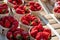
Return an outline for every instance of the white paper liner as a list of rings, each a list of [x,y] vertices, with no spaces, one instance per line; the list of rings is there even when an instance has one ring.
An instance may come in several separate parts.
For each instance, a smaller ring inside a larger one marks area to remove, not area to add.
[[[30,31],[33,27],[32,26],[29,30],[30,40],[37,40],[31,36]]]
[[[39,15],[41,11],[31,11],[31,15],[32,14],[36,16],[38,16]]]
[[[9,30],[9,28],[4,28],[4,27],[0,25],[0,33],[4,35],[6,35]]]
[[[54,14],[56,18],[60,18],[60,13],[55,13],[54,11]]]

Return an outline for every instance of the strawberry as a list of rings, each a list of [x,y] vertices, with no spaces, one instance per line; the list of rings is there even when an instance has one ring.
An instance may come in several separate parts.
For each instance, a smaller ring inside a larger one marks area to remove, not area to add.
[[[43,31],[44,29],[42,25],[43,24],[38,24],[37,26],[39,31]]]
[[[33,20],[38,19],[34,16],[33,15],[31,19],[33,22]]]
[[[18,8],[18,5],[14,5],[13,8],[16,9]]]
[[[7,28],[10,28],[10,23],[7,19],[5,22],[5,25],[3,25]]]
[[[38,24],[34,21],[33,22],[32,21],[30,25],[35,26]]]
[[[34,30],[30,32],[31,36],[35,38],[35,37],[38,32],[38,30]]]
[[[58,9],[57,13],[60,13],[60,9]]]
[[[7,32],[7,35],[6,35],[8,39],[12,39],[13,37],[12,32]]]
[[[14,39],[15,38],[18,40],[22,40],[22,36],[20,31],[15,31],[13,35],[14,35]]]
[[[13,1],[13,4],[16,5],[17,5],[16,1]]]
[[[22,34],[23,38],[26,40],[27,40],[29,36],[28,32],[23,31]]]
[[[13,22],[15,20],[12,16],[8,16],[8,20],[11,22]]]
[[[38,32],[36,36],[36,40],[48,40],[48,33],[44,32]],[[44,33],[45,33],[45,34],[44,35]]]
[[[37,1],[34,5],[34,6],[39,7],[40,5]]]
[[[54,12],[57,12],[58,10],[58,8],[54,8]]]
[[[14,20],[13,23],[14,26],[15,24],[15,27],[18,27],[18,23],[19,24],[17,20]]]
[[[35,2],[34,1],[30,1],[29,4],[30,5],[34,5]]]
[[[36,40],[40,40],[42,36],[42,32],[38,32],[36,36]]]
[[[37,10],[32,6],[30,6],[30,9],[33,11]]]
[[[43,35],[46,40],[50,40],[51,37],[49,33],[47,32],[43,32],[44,35]]]
[[[24,10],[22,10],[18,8],[17,7],[16,12],[19,14],[24,14],[25,13]]]
[[[34,26],[31,30],[32,31],[40,29],[36,26]]]
[[[44,29],[43,33],[44,32],[48,32],[51,38],[51,30],[49,29]]]
[[[23,25],[24,24],[29,25],[29,22],[25,20],[22,20]]]
[[[14,32],[16,30],[17,26],[13,25],[12,26],[10,30],[10,31]]]
[[[37,6],[37,10],[41,10],[41,9],[40,5],[38,8]]]
[[[20,28],[16,28],[16,32],[17,31],[23,32],[24,30]]]
[[[12,0],[7,0],[11,3],[12,3]]]

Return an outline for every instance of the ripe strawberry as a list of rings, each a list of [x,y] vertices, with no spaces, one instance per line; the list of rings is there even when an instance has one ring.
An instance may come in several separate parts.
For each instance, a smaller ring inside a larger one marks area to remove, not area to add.
[[[34,5],[34,6],[39,7],[40,5],[37,1]]]
[[[31,19],[32,21],[36,19],[38,19],[34,16],[32,16]]]
[[[13,1],[13,4],[16,5],[17,5],[16,1]]]
[[[15,10],[16,9],[18,8],[18,5],[15,5],[13,6]]]
[[[19,24],[17,20],[14,20],[13,23],[14,26],[15,24],[15,27],[18,27],[18,23]]]
[[[38,33],[38,30],[34,30],[30,32],[31,36],[35,38],[37,33]]]
[[[58,9],[57,13],[60,13],[60,9]]]
[[[12,26],[10,30],[10,31],[14,32],[16,30],[17,26],[13,25]]]
[[[11,22],[13,22],[15,20],[12,16],[8,16],[8,20]]]
[[[51,38],[51,30],[49,29],[44,29],[43,33],[44,32],[48,32]]]
[[[37,10],[32,6],[30,6],[30,9],[33,11]]]
[[[19,14],[24,14],[25,13],[24,10],[22,10],[18,8],[17,7],[16,12]]]
[[[38,32],[40,33],[37,33],[36,38],[36,40],[48,40],[48,33],[43,34],[45,33],[41,32]]]
[[[33,22],[32,21],[30,25],[35,26],[38,24],[34,21]]]
[[[37,8],[38,11],[42,9],[41,8],[40,6],[38,7]]]
[[[44,29],[42,25],[43,24],[38,24],[37,26],[39,31],[43,31]]]
[[[55,7],[54,12],[57,12],[58,10],[58,8],[56,8]]]
[[[7,32],[7,35],[6,35],[8,39],[12,39],[13,37],[12,32]]]
[[[14,39],[15,38],[18,40],[22,40],[22,36],[20,31],[15,31],[13,35],[14,35]]]
[[[29,36],[28,32],[23,31],[22,34],[23,38],[26,40],[27,40]]]
[[[16,32],[17,31],[23,32],[24,30],[20,28],[16,28]]]
[[[49,33],[47,32],[43,32],[44,35],[43,36],[46,40],[50,40],[51,37]]]
[[[34,1],[30,1],[29,4],[30,5],[34,5],[35,2]]]
[[[8,2],[12,3],[12,0],[8,0]]]
[[[22,20],[23,25],[24,24],[29,25],[29,22],[25,20]]]
[[[36,40],[41,40],[42,35],[43,37],[42,32],[38,32],[36,36]]]
[[[6,19],[4,27],[9,28],[10,28],[10,22],[7,20]]]
[[[40,29],[36,26],[34,26],[31,30],[32,31]]]

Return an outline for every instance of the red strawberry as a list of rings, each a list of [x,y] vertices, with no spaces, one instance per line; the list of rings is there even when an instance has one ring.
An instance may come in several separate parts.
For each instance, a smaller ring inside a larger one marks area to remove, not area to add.
[[[14,39],[15,38],[18,40],[22,40],[21,32],[19,31],[15,31],[13,35],[14,35]]]
[[[42,32],[38,32],[36,36],[36,40],[41,40],[42,35],[43,37]]]
[[[32,26],[36,26],[38,24],[34,21],[32,22],[31,23]]]
[[[13,4],[16,5],[17,5],[16,1],[13,1]]]
[[[35,2],[34,1],[30,1],[29,4],[30,5],[34,5]]]
[[[54,12],[57,12],[58,10],[58,8],[54,8]]]
[[[31,36],[35,38],[35,37],[38,32],[38,30],[34,30],[30,32]]]
[[[8,16],[8,20],[11,22],[13,22],[15,20],[12,16]]]
[[[49,29],[44,29],[43,33],[44,32],[48,32],[50,35],[51,37],[51,30]]]
[[[32,31],[40,29],[36,26],[34,26],[31,30]]]
[[[8,39],[12,39],[13,35],[12,36],[12,32],[7,32],[7,35],[6,35]]]
[[[36,40],[48,40],[48,33],[43,34],[45,33],[41,32],[38,32],[40,33],[37,33],[36,38]]]
[[[18,8],[18,5],[15,5],[13,6],[15,10],[16,9]]]
[[[14,20],[13,22],[13,26],[14,24],[17,28],[18,27],[18,23],[19,24],[17,20]]]
[[[51,37],[49,33],[47,32],[43,32],[44,35],[43,36],[46,40],[50,40]]]
[[[10,28],[10,23],[7,19],[5,22],[5,26],[3,27]]]
[[[17,26],[13,25],[12,26],[10,30],[10,31],[14,32],[16,30]]]
[[[7,0],[11,3],[12,3],[12,0]]]
[[[57,13],[60,13],[60,9],[58,9]]]
[[[31,19],[32,21],[36,19],[35,15],[34,17],[33,15]]]
[[[16,12],[19,14],[24,14],[25,13],[24,10],[22,10],[18,8],[17,7]]]
[[[23,31],[22,34],[23,38],[26,40],[27,40],[29,36],[28,32]]]
[[[35,9],[34,6],[30,6],[30,9],[33,11],[37,10]]]
[[[16,28],[16,32],[17,31],[23,32],[24,30],[20,28]]]
[[[44,29],[42,25],[43,24],[40,24],[37,26],[39,31],[43,31]]]
[[[42,9],[41,8],[40,6],[38,7],[37,8],[38,11]]]
[[[40,5],[37,1],[34,5],[34,6],[39,7]]]
[[[24,24],[29,25],[29,22],[25,20],[22,20],[23,25]]]

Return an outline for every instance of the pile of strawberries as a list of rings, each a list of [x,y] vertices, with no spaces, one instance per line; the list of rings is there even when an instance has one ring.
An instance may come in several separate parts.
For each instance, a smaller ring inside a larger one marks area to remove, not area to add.
[[[42,27],[42,24],[38,24],[40,25],[35,26],[30,30],[30,34],[34,39],[39,40],[50,40],[51,36],[51,30],[50,29],[46,29]]]
[[[39,24],[40,23],[40,19],[39,19],[36,17],[30,14],[28,14],[26,15],[21,18],[21,22],[26,25],[33,26],[35,26]]]
[[[24,5],[18,6],[19,5],[14,5],[14,9],[16,10],[16,13],[21,14],[26,14],[30,13],[30,11],[28,7]]]
[[[10,31],[8,31],[7,35],[6,35],[9,40],[30,40],[29,37],[29,36],[28,32],[27,32],[20,28],[16,28],[12,33],[11,29]]]
[[[42,8],[38,2],[31,1],[29,2],[30,8],[32,11],[38,11],[42,9],[40,8]]]
[[[58,6],[54,8],[54,12],[56,13],[60,13],[60,6]]]
[[[22,4],[22,0],[9,0],[7,1],[15,5],[21,5]]]
[[[18,21],[16,20],[11,16],[4,16],[6,17],[2,17],[0,20],[0,25],[4,27],[5,28],[13,28],[14,29],[18,27]]]
[[[8,13],[8,7],[6,3],[2,3],[4,4],[0,4],[0,14],[4,14]]]

